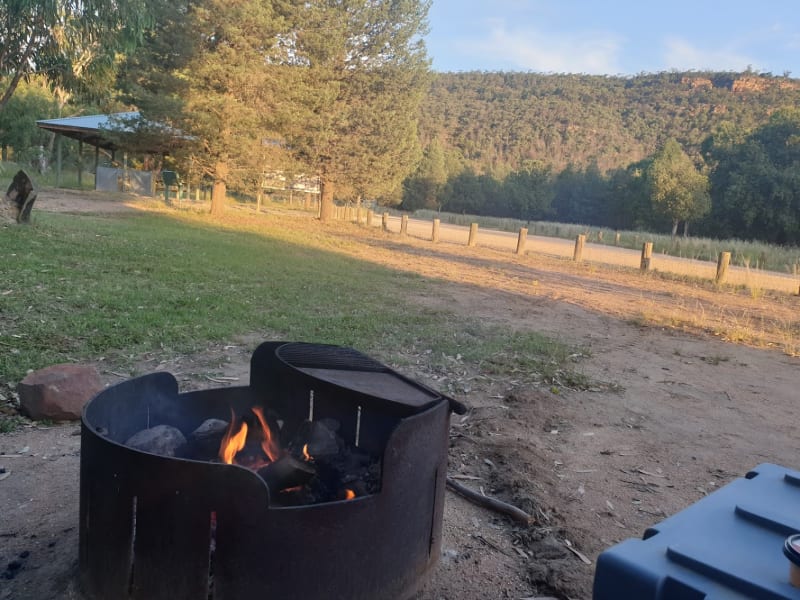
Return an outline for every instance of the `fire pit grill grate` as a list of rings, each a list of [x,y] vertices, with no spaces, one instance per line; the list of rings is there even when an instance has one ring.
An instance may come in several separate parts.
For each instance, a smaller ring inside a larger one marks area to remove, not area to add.
[[[379,362],[353,349],[326,345],[291,343],[281,345],[277,348],[276,355],[288,364],[297,368],[340,369],[345,370],[381,372],[389,372],[388,368]]]

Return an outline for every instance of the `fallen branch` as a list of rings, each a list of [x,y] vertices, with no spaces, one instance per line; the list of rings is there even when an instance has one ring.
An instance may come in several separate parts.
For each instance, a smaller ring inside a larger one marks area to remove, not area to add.
[[[511,517],[514,520],[522,524],[529,525],[534,522],[534,518],[524,511],[512,505],[499,500],[495,498],[483,495],[463,485],[448,477],[446,480],[446,486],[463,497],[478,505]]]

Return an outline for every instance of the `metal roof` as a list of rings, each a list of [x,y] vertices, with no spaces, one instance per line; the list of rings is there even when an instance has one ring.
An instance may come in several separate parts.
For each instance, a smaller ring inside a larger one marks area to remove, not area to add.
[[[136,119],[140,114],[135,111],[118,113],[80,116],[53,119],[37,120],[37,127],[64,135],[71,138],[86,142],[92,145],[113,150],[117,146],[103,135],[103,130],[113,129],[118,126],[119,120],[115,124],[114,119]]]

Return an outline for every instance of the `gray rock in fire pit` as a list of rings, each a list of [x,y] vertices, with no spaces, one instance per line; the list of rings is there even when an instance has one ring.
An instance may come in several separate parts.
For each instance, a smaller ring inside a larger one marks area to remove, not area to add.
[[[96,394],[102,390],[104,386],[95,368],[87,365],[67,364],[59,364],[35,371],[27,375],[18,385],[21,411],[31,419],[72,420],[79,419],[84,405]]]
[[[209,437],[213,437],[224,434],[229,424],[227,421],[216,419],[208,419],[190,434],[190,438],[195,439],[204,439]]]
[[[176,428],[165,425],[159,425],[148,429],[142,430],[135,434],[125,442],[125,446],[159,455],[172,457],[176,455],[176,451],[186,444],[186,440],[181,431]]]

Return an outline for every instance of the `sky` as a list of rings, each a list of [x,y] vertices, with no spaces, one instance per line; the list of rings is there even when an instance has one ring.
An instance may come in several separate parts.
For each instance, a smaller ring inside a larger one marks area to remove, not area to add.
[[[433,0],[429,13],[430,32],[425,40],[434,71],[520,71],[620,75],[677,70],[745,71],[748,67],[755,71],[800,78],[800,0],[437,0]]]

